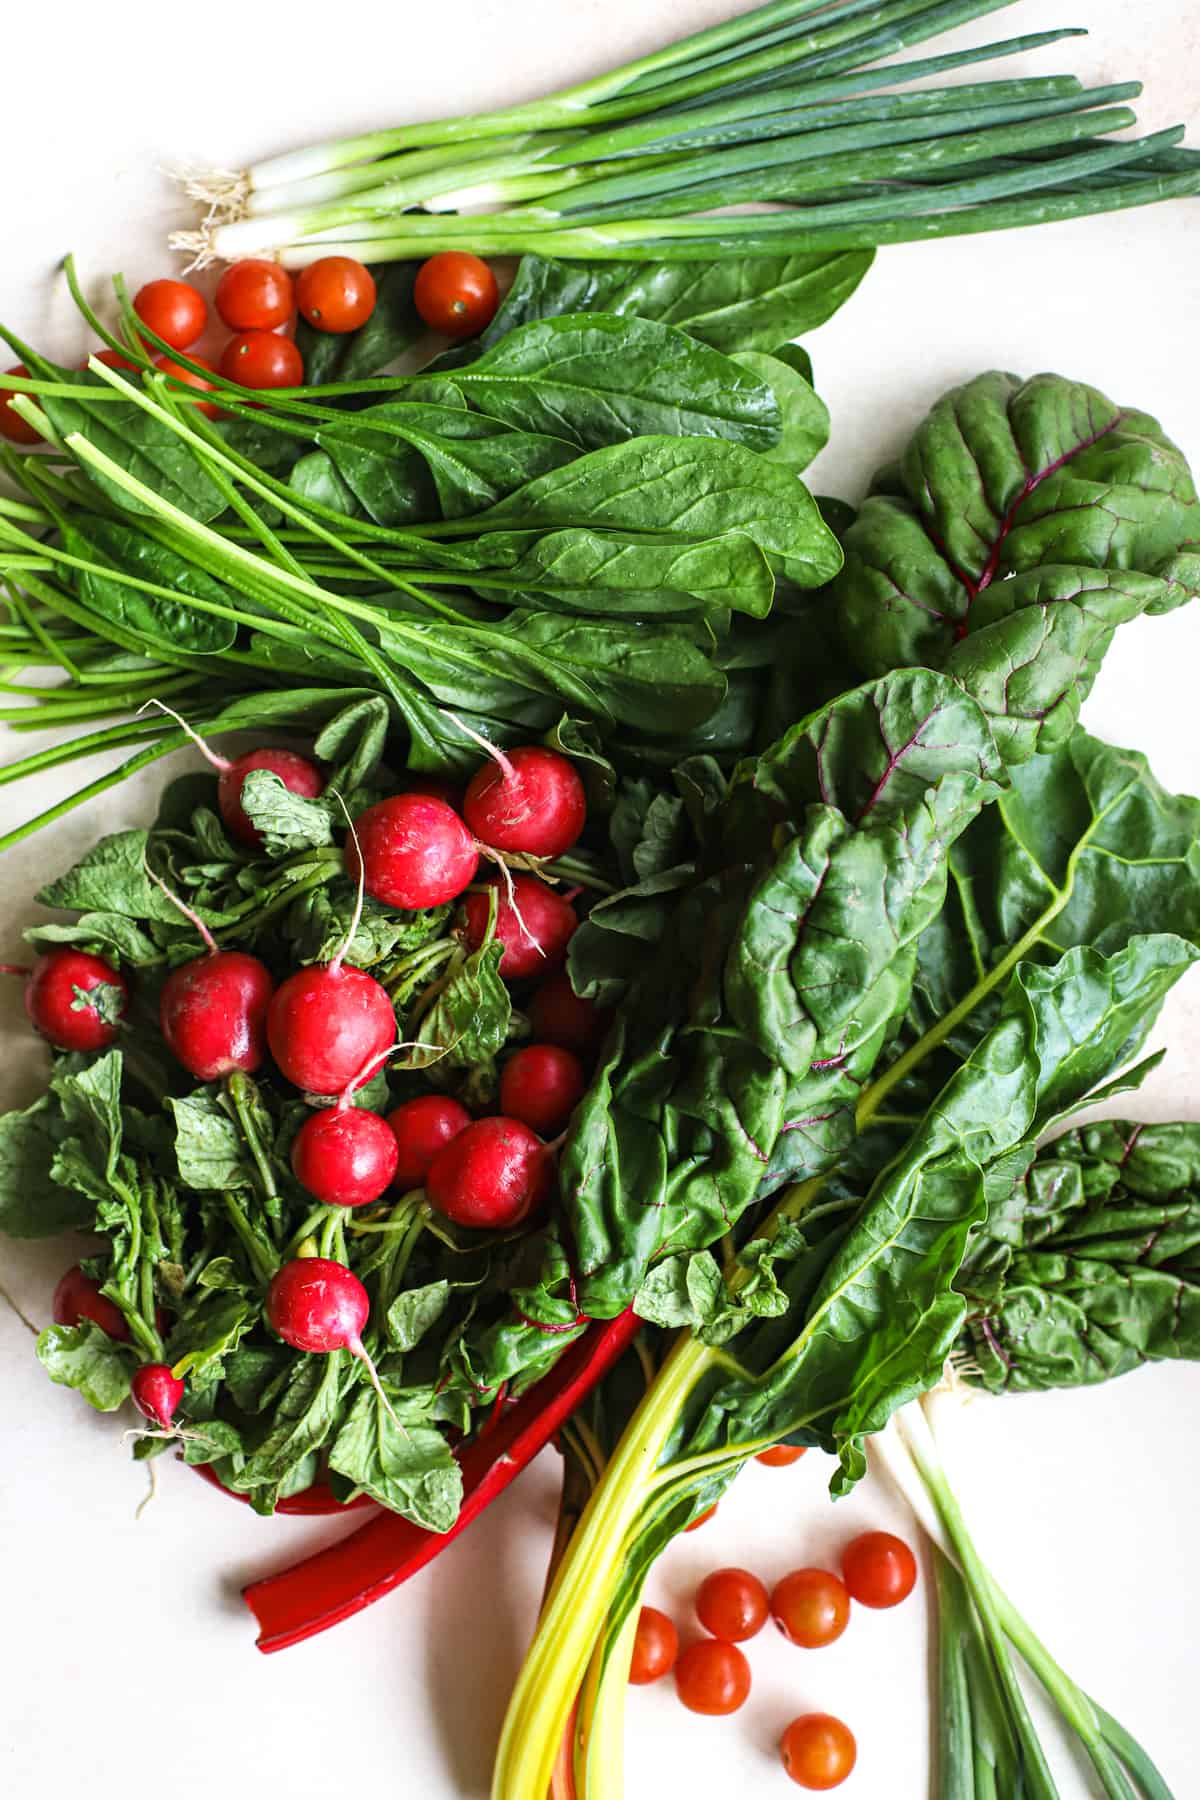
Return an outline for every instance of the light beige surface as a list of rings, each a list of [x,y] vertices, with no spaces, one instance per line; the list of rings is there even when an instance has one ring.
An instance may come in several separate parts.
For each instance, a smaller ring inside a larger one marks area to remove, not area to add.
[[[25,1800],[119,1800],[155,1772],[177,1800],[392,1792],[432,1800],[481,1795],[505,1695],[533,1615],[554,1499],[555,1461],[548,1455],[440,1565],[373,1612],[300,1650],[259,1659],[238,1584],[332,1534],[328,1525],[258,1520],[164,1461],[160,1497],[135,1524],[144,1476],[125,1460],[118,1425],[44,1382],[22,1326],[0,1308],[0,1544],[4,1544],[4,1702],[0,1710],[0,1792]],[[463,0],[457,7],[219,8],[201,33],[138,1],[108,19],[72,6],[29,6],[0,29],[7,75],[0,140],[8,173],[0,317],[66,360],[86,347],[53,265],[73,247],[97,295],[111,267],[138,281],[167,270],[160,248],[175,207],[162,165],[226,162],[361,127],[529,96],[726,14],[727,0]],[[1200,1791],[1194,1620],[1200,1608],[1200,1566],[1191,1529],[1200,1459],[1200,1374],[1161,1368],[1092,1394],[976,1406],[964,1423],[959,1484],[997,1571],[1074,1674],[1155,1750],[1182,1800]],[[1200,205],[886,254],[856,299],[810,345],[835,428],[815,485],[853,497],[942,388],[987,366],[1061,369],[1156,414],[1200,461]],[[766,1636],[752,1646],[756,1691],[738,1719],[706,1722],[681,1711],[667,1687],[630,1696],[629,1800],[784,1791],[773,1740],[795,1711],[838,1711],[860,1735],[854,1800],[921,1800],[927,1782],[926,1618],[921,1594],[895,1615],[861,1615],[832,1650],[804,1654]],[[830,1555],[855,1529],[902,1518],[871,1484],[833,1511],[818,1457],[788,1472],[749,1471],[706,1530],[681,1541],[655,1576],[649,1598],[682,1605],[695,1578],[719,1562],[748,1562],[767,1575]],[[1073,68],[1100,81],[1145,76],[1147,127],[1186,117],[1200,89],[1200,48],[1193,9],[1173,0],[1045,6],[1027,0],[957,36],[981,41],[1084,18],[1094,37],[1040,53],[1037,73]],[[1146,750],[1166,783],[1200,791],[1196,703],[1200,608],[1125,629],[1085,716],[1093,729]],[[33,889],[102,831],[144,818],[160,773],[6,854],[0,873],[0,956],[17,952]],[[1172,1000],[1158,1036],[1172,1052],[1140,1103],[1158,1117],[1195,1112],[1200,975]],[[39,1322],[65,1255],[61,1246],[3,1246],[4,1282]],[[42,1079],[13,987],[0,989],[3,1097],[29,1098]],[[78,784],[72,774],[0,792],[2,829]],[[1087,1793],[1084,1776],[1067,1767],[1063,1796]]]

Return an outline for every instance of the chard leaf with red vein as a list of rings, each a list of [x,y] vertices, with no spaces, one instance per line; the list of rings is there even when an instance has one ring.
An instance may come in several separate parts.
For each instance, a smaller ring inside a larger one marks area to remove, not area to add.
[[[1093,388],[1047,373],[1025,380],[992,371],[943,396],[918,428],[898,463],[879,472],[871,495],[844,536],[845,566],[831,589],[847,650],[864,676],[919,662],[953,675],[985,708],[1007,761],[1016,764],[1066,741],[1118,625],[1142,614],[1167,612],[1200,592],[1200,502],[1184,455],[1147,413],[1116,405]]]

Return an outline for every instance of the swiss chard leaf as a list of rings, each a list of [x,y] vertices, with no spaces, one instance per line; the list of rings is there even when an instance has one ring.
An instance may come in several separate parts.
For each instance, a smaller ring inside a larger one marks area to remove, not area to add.
[[[178,603],[83,569],[76,576],[79,598],[98,618],[129,634],[150,649],[215,654],[232,647],[238,629],[235,621],[188,606],[188,597],[238,610],[240,597],[185,558],[129,526],[91,514],[82,528],[72,525],[64,533],[64,547],[75,556],[164,588],[177,589],[182,597]]]
[[[214,519],[227,509],[225,495],[208,473],[198,455],[171,427],[133,402],[44,396],[41,402],[59,438],[80,434],[120,468],[179,510],[203,523]],[[87,467],[86,478],[125,513],[153,516],[153,509],[100,472]],[[111,391],[101,378],[87,373],[60,371],[61,377],[76,386],[82,396],[89,386]]]
[[[833,593],[848,653],[865,675],[916,662],[943,669],[960,681],[987,711],[1007,759],[1014,763],[1063,744],[1072,729],[1117,625],[1140,614],[1166,612],[1200,591],[1200,506],[1187,462],[1154,419],[1117,405],[1094,389],[1050,374],[1023,381],[993,372],[945,395],[919,428],[897,464],[880,472],[872,493],[843,538],[847,561]]]
[[[1096,1384],[1151,1360],[1200,1357],[1200,1127],[1192,1123],[1142,1124],[1110,1120],[1067,1133],[1052,1143],[999,1194],[991,1194],[987,1219],[976,1230],[955,1284],[967,1303],[967,1319],[958,1347],[964,1374],[999,1393]]]

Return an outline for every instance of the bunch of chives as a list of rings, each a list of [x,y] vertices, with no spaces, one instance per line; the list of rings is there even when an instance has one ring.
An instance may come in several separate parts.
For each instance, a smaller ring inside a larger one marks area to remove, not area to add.
[[[491,254],[703,260],[716,253],[771,254],[832,251],[1049,221],[1200,192],[1200,154],[1177,150],[1183,128],[1125,141],[1105,135],[1132,126],[1136,82],[1086,90],[1074,76],[987,80],[896,93],[896,88],[1082,34],[1063,28],[897,64],[882,59],[1008,4],[1010,0],[770,0],[767,4],[609,73],[534,103],[376,132],[266,160],[236,177],[194,179],[188,189],[210,209],[204,227],[174,240],[202,261],[275,253],[289,267],[340,252],[378,263],[464,248]],[[727,211],[752,202],[772,208],[747,215]]]

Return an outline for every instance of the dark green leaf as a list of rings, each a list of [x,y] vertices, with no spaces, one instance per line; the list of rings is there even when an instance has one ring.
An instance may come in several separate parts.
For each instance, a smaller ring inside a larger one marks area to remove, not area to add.
[[[457,1517],[462,1493],[462,1475],[441,1433],[426,1423],[395,1420],[372,1391],[363,1390],[330,1450],[330,1465],[371,1496],[429,1531],[448,1531]]]
[[[51,1325],[37,1339],[37,1354],[51,1380],[57,1384],[76,1389],[97,1411],[114,1411],[128,1397],[130,1381],[136,1362],[129,1346],[113,1340],[94,1322],[86,1320],[74,1326]]]

